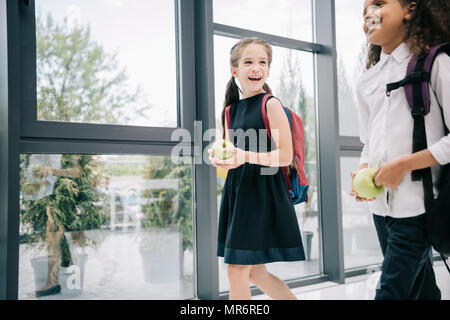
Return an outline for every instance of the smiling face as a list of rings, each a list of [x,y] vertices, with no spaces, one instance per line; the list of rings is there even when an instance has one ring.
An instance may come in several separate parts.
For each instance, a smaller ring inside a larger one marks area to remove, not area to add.
[[[238,62],[238,66],[236,67],[231,66],[231,72],[234,77],[239,80],[244,98],[252,96],[264,92],[263,87],[269,75],[269,59],[265,47],[259,44],[252,43],[243,48]]]
[[[369,42],[382,47],[384,52],[389,54],[400,44],[404,41],[406,31],[405,20],[411,19],[412,15],[412,10],[415,3],[405,6],[402,5],[401,0],[385,0],[381,1],[375,0],[365,0],[364,7],[364,20],[363,29]]]

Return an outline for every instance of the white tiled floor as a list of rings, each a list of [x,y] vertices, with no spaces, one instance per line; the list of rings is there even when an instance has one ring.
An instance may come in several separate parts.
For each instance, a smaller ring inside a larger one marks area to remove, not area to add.
[[[381,272],[376,272],[369,275],[364,275],[347,278],[345,284],[337,284],[332,282],[328,282],[292,289],[294,293],[299,300],[373,300],[375,293],[375,289]],[[434,262],[434,268],[438,285],[442,294],[442,300],[450,300],[450,276],[442,261]],[[266,295],[259,295],[252,298],[255,300],[266,300],[271,299]]]

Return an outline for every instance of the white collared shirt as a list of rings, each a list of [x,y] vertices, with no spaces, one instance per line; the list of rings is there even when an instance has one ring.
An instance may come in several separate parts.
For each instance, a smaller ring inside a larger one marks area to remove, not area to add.
[[[406,44],[402,42],[389,56],[382,51],[379,63],[364,72],[358,82],[357,89],[360,135],[360,139],[364,146],[361,156],[360,163],[368,163],[369,167],[376,167],[388,161],[394,160],[412,153],[412,138],[414,123],[403,87],[391,92],[390,97],[386,96],[386,84],[399,81],[405,77],[407,66],[412,56]],[[437,196],[436,182],[441,166],[450,162],[450,134],[445,136],[440,107],[436,100],[436,96],[443,109],[446,126],[450,129],[450,59],[446,53],[441,53],[436,57],[431,72],[430,103],[430,112],[425,117],[425,124],[428,148],[439,164],[432,167],[432,172],[435,196]],[[399,218],[416,216],[425,213],[423,185],[421,181],[412,181],[410,171],[403,178],[396,190],[385,188],[384,192],[373,201],[369,202],[369,206],[372,213],[379,215]]]

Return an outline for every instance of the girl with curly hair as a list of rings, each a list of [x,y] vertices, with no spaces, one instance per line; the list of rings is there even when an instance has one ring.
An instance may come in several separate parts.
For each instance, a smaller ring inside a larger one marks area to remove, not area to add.
[[[441,292],[437,286],[431,259],[431,246],[425,234],[425,220],[424,193],[421,181],[412,181],[411,172],[418,169],[431,167],[433,182],[437,181],[441,167],[450,162],[450,135],[445,135],[444,126],[450,128],[450,57],[445,53],[441,53],[437,56],[431,69],[430,90],[431,103],[429,112],[425,119],[426,137],[429,148],[413,154],[412,141],[414,122],[403,90],[397,90],[389,96],[385,94],[386,84],[398,81],[404,78],[408,64],[414,54],[428,53],[432,46],[449,41],[449,26],[450,0],[365,0],[363,17],[364,21],[363,28],[369,44],[366,69],[358,82],[357,88],[360,134],[360,139],[364,146],[361,154],[359,170],[369,167],[379,168],[375,174],[375,185],[385,185],[383,193],[372,199],[362,199],[352,190],[350,191],[357,201],[369,201],[369,207],[372,213],[381,248],[384,258],[381,275],[375,295],[375,299],[441,299]],[[437,191],[435,182],[435,197]]]

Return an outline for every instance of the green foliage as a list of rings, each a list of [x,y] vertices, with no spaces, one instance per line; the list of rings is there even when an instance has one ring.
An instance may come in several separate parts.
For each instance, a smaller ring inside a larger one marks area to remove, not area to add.
[[[182,234],[183,246],[183,250],[192,249],[192,189],[191,172],[192,170],[190,165],[178,165],[173,163],[170,157],[150,157],[145,167],[144,172],[144,179],[179,179],[178,190],[168,189],[143,190],[142,197],[146,200],[142,207],[142,212],[144,216],[141,221],[142,227],[146,229],[153,228],[161,228],[173,224],[177,224],[180,228]]]
[[[134,90],[127,85],[128,79],[125,68],[120,68],[117,58],[117,54],[108,54],[101,45],[91,38],[90,26],[77,25],[70,28],[66,18],[61,24],[56,23],[49,13],[44,20],[38,14],[36,18],[37,58],[38,119],[52,121],[90,122],[114,124],[119,123],[124,124],[141,114],[150,107],[139,87]],[[131,113],[131,109],[135,114]]]
[[[37,200],[21,200],[21,221],[23,229],[28,231],[26,239],[31,242],[38,243],[40,239],[45,245],[48,241],[49,232],[48,227],[52,228],[51,233],[57,233],[62,227],[62,232],[74,232],[100,228],[108,223],[107,217],[102,207],[95,206],[95,202],[99,202],[104,195],[97,189],[104,181],[102,167],[102,163],[96,156],[86,155],[77,156],[73,155],[63,155],[61,159],[62,169],[54,171],[57,178],[53,188],[53,193]],[[28,182],[25,176],[32,154],[21,155],[21,190],[24,195],[34,193],[33,183]],[[63,236],[60,243],[62,251],[62,261],[63,267],[72,264],[67,239]],[[79,247],[96,245],[82,236],[72,237]],[[48,209],[51,215],[50,226],[47,211]],[[53,168],[45,167],[46,173]],[[39,165],[41,172],[43,167]]]

